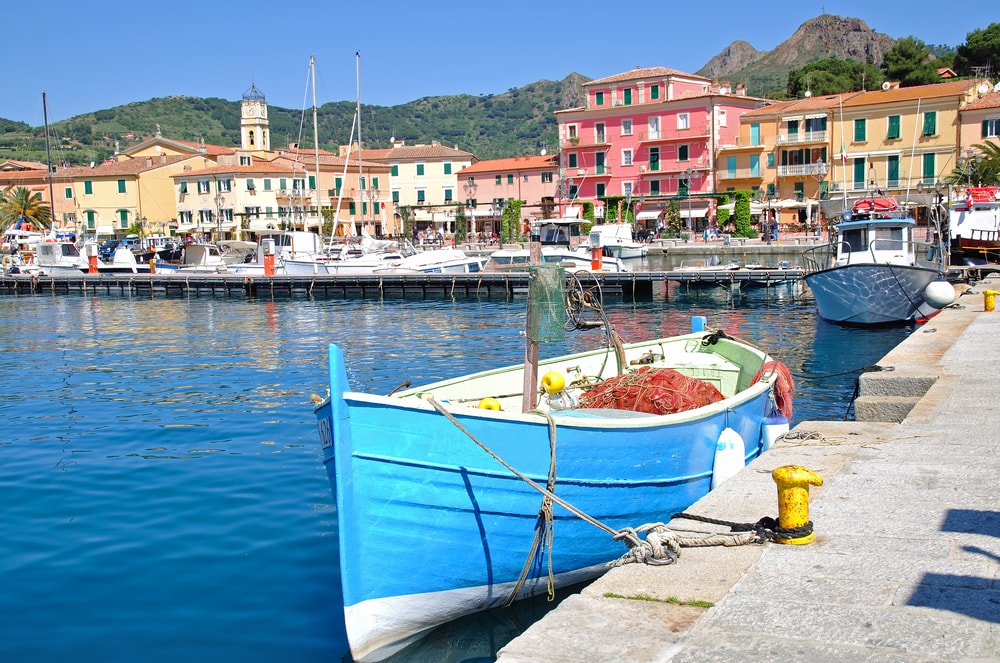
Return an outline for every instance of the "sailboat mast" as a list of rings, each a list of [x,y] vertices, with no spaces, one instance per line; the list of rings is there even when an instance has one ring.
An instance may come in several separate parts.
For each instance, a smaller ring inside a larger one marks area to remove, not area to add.
[[[359,189],[362,200],[361,211],[362,231],[364,231],[364,224],[365,220],[364,209],[364,182],[362,154],[361,110],[360,101],[360,70],[359,65],[360,51],[356,51],[356,106],[358,149],[359,175]]]
[[[322,236],[322,217],[320,205],[320,183],[319,160],[318,133],[316,96],[315,65],[315,55],[310,55],[310,71],[312,86],[312,94],[313,104],[312,108],[314,132],[315,176],[314,188],[315,196],[316,211],[320,216],[320,236]],[[307,228],[302,229],[307,231]]]
[[[52,176],[52,166],[50,145],[46,93],[42,92],[44,126],[45,130],[45,140],[47,163],[47,175],[49,192],[50,210],[50,220],[49,218],[50,231],[54,231],[55,214],[54,211],[54,198]]]

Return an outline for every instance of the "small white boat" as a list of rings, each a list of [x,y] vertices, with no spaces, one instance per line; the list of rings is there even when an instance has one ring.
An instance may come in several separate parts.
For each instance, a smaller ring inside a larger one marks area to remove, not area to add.
[[[978,262],[1000,262],[1000,187],[994,186],[969,187],[964,197],[955,201],[949,215],[949,225],[951,236],[952,262],[956,264],[974,264]]]
[[[36,248],[36,261],[41,274],[49,276],[78,276],[89,269],[87,260],[80,252],[77,246],[73,242],[47,240],[38,244]]]
[[[190,243],[185,245],[181,264],[176,269],[176,273],[223,273],[229,271],[228,267],[218,246],[211,244],[204,244]]]
[[[595,233],[599,233],[601,246],[604,250],[605,255],[620,258],[624,260],[642,258],[648,254],[648,248],[646,244],[635,240],[633,234],[631,225],[627,223],[614,223],[612,224],[597,224],[591,227],[590,234],[592,238]]]
[[[560,264],[570,273],[595,271],[610,272],[624,272],[628,271],[621,258],[601,255],[599,269],[594,271],[594,262],[591,249],[586,244],[574,246],[574,238],[581,238],[580,227],[584,224],[581,220],[574,218],[561,218],[539,221],[532,234],[541,244],[541,261],[547,264]],[[525,270],[530,263],[530,249],[520,245],[513,249],[500,249],[491,253],[489,259],[489,267],[494,270]]]

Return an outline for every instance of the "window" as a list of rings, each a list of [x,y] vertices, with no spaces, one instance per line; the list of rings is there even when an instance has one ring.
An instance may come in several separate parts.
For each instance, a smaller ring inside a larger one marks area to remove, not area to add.
[[[122,226],[122,227],[126,227],[128,222],[128,210],[119,210],[118,215],[119,213],[119,220]]]
[[[655,84],[650,86],[650,100],[656,100],[660,98],[660,86]]]
[[[210,192],[210,184],[209,180],[199,180],[197,185],[197,189],[199,194],[206,194]]]
[[[604,92],[600,91],[595,93],[595,106],[604,106]]]
[[[554,179],[552,172],[542,172],[541,175],[541,183],[552,183]]]
[[[680,113],[677,117],[677,130],[688,130],[690,127],[690,115],[687,113]]]
[[[650,192],[650,196],[656,196],[660,195],[660,180],[652,180],[649,182]]]
[[[315,190],[316,186],[316,179],[315,175],[309,175],[308,177],[309,189],[311,190]]]
[[[866,141],[866,121],[864,118],[854,119],[854,142],[862,142]]]
[[[87,196],[93,194],[93,182],[88,180],[84,181],[84,192]]]
[[[417,203],[420,204],[424,203],[426,200],[425,193],[425,189],[417,189],[416,194],[417,192]]]
[[[453,201],[453,190],[450,188],[446,188],[444,191],[444,202],[449,203]]]
[[[400,192],[397,188],[391,191],[392,197],[392,202],[398,204],[400,201]]]
[[[602,123],[595,123],[595,142],[599,143],[603,143],[606,139],[605,134],[605,123],[601,122]]]
[[[891,188],[899,187],[899,175],[900,157],[896,155],[891,155],[887,157],[887,185]]]
[[[73,196],[73,191],[72,187],[66,187],[64,191],[65,197],[67,199],[71,199]]]
[[[600,175],[605,173],[605,152],[597,152],[594,154],[595,160],[595,174]]]
[[[348,208],[349,215],[354,216],[356,216],[357,212],[357,209],[356,202],[352,201],[349,204],[349,210]]]
[[[231,192],[231,179],[221,179],[223,180],[218,180],[217,185],[219,192]]]
[[[649,150],[649,170],[654,172],[659,171],[660,167],[660,149],[657,147],[650,147]]]
[[[273,218],[274,214],[274,211],[272,206],[266,206],[265,209],[265,214],[266,218]]]
[[[361,190],[365,190],[367,188],[366,183],[366,178],[364,177],[359,177],[359,187]]]
[[[379,181],[378,177],[372,177],[372,188],[377,191],[378,191],[379,187]]]
[[[286,189],[287,187],[287,178],[279,178],[279,189]]]
[[[717,111],[718,126],[723,127],[727,127],[727,113],[726,109],[719,108]]]
[[[932,136],[936,135],[936,111],[933,111],[924,113],[923,132],[922,131],[923,136]]]
[[[336,177],[335,180],[335,189],[338,193],[342,190],[343,182],[342,178],[340,177]]]
[[[255,184],[254,179],[250,178],[246,178],[246,187],[248,191],[254,191],[255,189]]]
[[[606,184],[602,182],[596,183],[595,188],[595,198],[601,198],[605,197],[606,193]]]
[[[96,216],[96,211],[89,210],[84,212],[88,229],[92,230],[95,228]]]
[[[629,181],[623,183],[623,189],[622,194],[627,197],[632,196],[633,183]]]
[[[579,190],[579,186],[575,184],[569,185],[568,196],[570,200],[575,200],[578,196]]]
[[[263,189],[266,191],[270,191],[272,187],[272,182],[271,178],[264,178],[263,181]]]
[[[766,156],[766,167],[771,168],[775,168],[775,161],[773,152],[769,152]]]
[[[623,97],[625,105],[632,105],[632,88],[627,88],[623,90]]]
[[[886,139],[900,139],[900,115],[892,115],[887,117],[887,132]]]
[[[400,176],[399,175],[399,165],[394,163],[391,167],[391,176],[396,177]]]
[[[685,162],[689,160],[689,145],[683,144],[678,146],[678,156],[677,160],[680,162]]]
[[[632,135],[633,131],[632,126],[632,119],[621,119],[621,135]]]
[[[502,183],[502,176],[498,174],[495,177],[495,185],[499,187]]]
[[[416,175],[419,176],[424,176],[425,164],[421,163],[417,163],[419,164],[416,164]]]
[[[988,119],[982,121],[982,138],[995,137],[1000,136],[1000,119]]]
[[[660,124],[658,116],[650,116],[648,119],[648,123],[649,139],[654,140],[659,139],[660,135]]]
[[[448,175],[452,174],[452,163],[450,162],[445,162],[443,165],[444,170],[443,171],[444,175]]]
[[[293,190],[301,191],[305,189],[305,178],[293,178],[292,182],[292,186]]]
[[[761,177],[760,168],[760,155],[752,154],[750,157],[750,177]]]
[[[569,153],[567,156],[567,168],[577,168],[577,153]]]
[[[761,145],[760,130],[760,123],[750,123],[750,146],[757,146]]]
[[[863,189],[865,186],[865,158],[855,158],[853,161],[853,189]]]
[[[633,158],[633,153],[631,149],[626,149],[622,151],[622,166],[631,166]]]
[[[118,193],[122,194],[126,193],[126,183],[125,179],[117,179],[117,187]]]
[[[239,159],[239,162],[241,166],[247,166],[251,165],[251,156],[241,155]]]
[[[186,181],[181,181],[179,184],[179,193],[182,194],[187,194],[188,192],[188,182]]]
[[[507,184],[509,185],[513,185],[514,183],[514,175],[512,174],[508,174],[507,177]]]
[[[736,177],[737,161],[735,156],[726,156],[726,173],[728,178],[732,179]]]
[[[475,184],[475,180],[474,176],[469,176],[467,181],[470,186],[474,186]]]

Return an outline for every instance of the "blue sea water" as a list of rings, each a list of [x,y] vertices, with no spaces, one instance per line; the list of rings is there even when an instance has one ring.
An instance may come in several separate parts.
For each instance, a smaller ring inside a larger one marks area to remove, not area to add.
[[[0,297],[0,661],[349,661],[339,591],[337,517],[323,465],[309,394],[326,392],[326,345],[334,341],[344,348],[353,389],[386,392],[408,379],[415,384],[523,359],[524,300],[251,300],[205,297],[118,298],[66,296]],[[625,340],[687,332],[692,314],[774,353],[797,375],[796,420],[845,418],[859,368],[873,363],[910,333],[911,329],[865,330],[831,326],[815,318],[813,303],[792,286],[735,295],[718,291],[684,292],[673,286],[649,303],[607,299],[609,318]],[[445,628],[399,660],[485,660],[552,605],[535,602],[507,612],[494,611]],[[543,356],[595,346],[600,331],[570,333],[565,342],[542,346]],[[406,551],[391,551],[405,565]]]

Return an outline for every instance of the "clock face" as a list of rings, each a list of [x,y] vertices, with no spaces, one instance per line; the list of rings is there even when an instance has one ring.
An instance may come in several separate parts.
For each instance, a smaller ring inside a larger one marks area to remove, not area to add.
[[[249,103],[244,108],[244,112],[245,116],[250,117],[256,115],[258,112],[258,104],[254,103]]]

